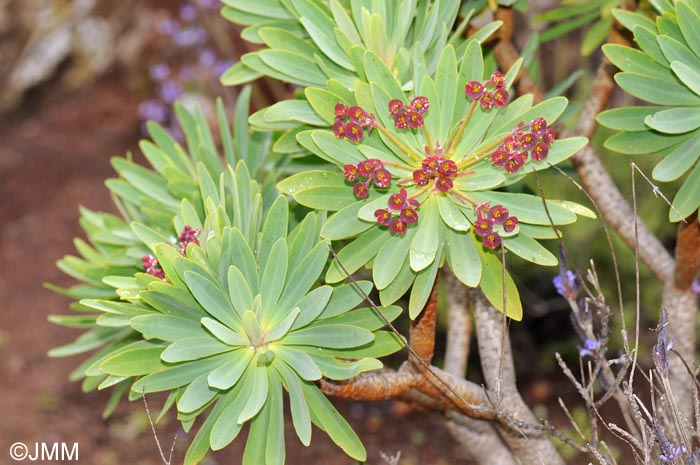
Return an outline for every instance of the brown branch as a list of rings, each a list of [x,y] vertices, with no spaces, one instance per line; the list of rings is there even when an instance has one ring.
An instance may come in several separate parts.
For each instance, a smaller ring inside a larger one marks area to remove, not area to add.
[[[389,399],[397,397],[416,386],[421,376],[416,373],[405,371],[397,372],[371,373],[365,373],[355,377],[350,380],[341,382],[332,382],[322,379],[319,382],[321,390],[324,394],[347,399],[372,401]]]
[[[417,365],[422,365],[416,358],[417,355],[426,365],[430,365],[434,354],[436,329],[438,308],[437,304],[439,291],[439,274],[435,281],[427,303],[422,311],[411,323],[409,334],[409,343],[414,352],[409,355],[409,361],[413,362]]]
[[[472,321],[468,306],[467,287],[460,282],[448,268],[443,268],[442,274],[447,288],[447,299],[448,321],[444,369],[448,372],[461,377],[466,377],[472,329]]]

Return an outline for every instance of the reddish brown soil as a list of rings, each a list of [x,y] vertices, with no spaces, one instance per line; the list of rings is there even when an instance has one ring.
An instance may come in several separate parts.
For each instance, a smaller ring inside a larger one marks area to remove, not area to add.
[[[136,110],[139,100],[128,92],[121,75],[109,77],[72,95],[42,97],[21,109],[20,113],[0,121],[0,264],[0,301],[4,305],[0,314],[0,397],[4,411],[0,421],[0,464],[13,463],[9,455],[10,444],[20,441],[33,448],[35,443],[79,443],[79,462],[94,465],[153,465],[162,463],[141,402],[121,405],[110,419],[104,421],[100,415],[110,393],[82,394],[79,383],[68,382],[68,375],[81,358],[49,359],[46,354],[50,348],[71,342],[80,332],[47,323],[47,315],[66,312],[70,300],[42,288],[45,281],[68,287],[74,282],[55,267],[55,260],[73,251],[72,237],[82,235],[78,223],[78,205],[84,205],[94,210],[115,211],[102,181],[113,174],[108,158],[136,150],[139,134]],[[399,403],[351,404],[338,402],[340,410],[356,428],[368,451],[368,463],[381,464],[380,453],[402,452],[401,465],[468,464],[436,415],[407,410]],[[310,448],[305,448],[296,440],[292,429],[288,428],[287,464],[353,464],[321,431],[316,431]],[[175,432],[180,431],[173,458],[173,464],[181,464],[188,441],[171,415],[156,428],[167,451]],[[207,464],[240,464],[243,441],[239,440],[225,451],[210,455]],[[152,398],[151,409],[158,410],[159,398]]]

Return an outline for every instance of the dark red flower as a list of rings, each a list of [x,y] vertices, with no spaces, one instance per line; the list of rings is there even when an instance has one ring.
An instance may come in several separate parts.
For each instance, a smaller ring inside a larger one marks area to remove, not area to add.
[[[494,224],[503,224],[507,220],[508,216],[508,209],[501,205],[496,205],[489,210],[488,217]]]
[[[399,218],[394,218],[389,222],[389,227],[391,232],[397,234],[403,234],[406,232],[407,226],[406,222]]]
[[[508,160],[508,155],[503,149],[499,148],[497,150],[492,153],[492,162],[494,165],[501,166],[505,166]]]
[[[532,158],[537,161],[542,161],[547,157],[549,149],[547,143],[541,142],[536,145],[532,151]]]
[[[543,137],[547,129],[547,123],[545,119],[541,117],[535,119],[531,122],[530,127],[531,131],[538,137]]]
[[[474,229],[476,234],[481,237],[485,237],[493,231],[493,225],[490,220],[485,218],[481,218],[474,222]]]
[[[378,224],[384,226],[388,226],[392,218],[392,215],[390,211],[386,209],[379,209],[374,212],[374,216],[376,217],[377,221]]]
[[[494,91],[493,96],[493,104],[498,107],[503,107],[507,105],[509,98],[509,93],[503,88],[499,88]]]
[[[532,150],[538,142],[538,137],[533,133],[529,132],[527,133],[523,133],[520,137],[520,145],[523,149],[528,150]]]
[[[363,130],[361,126],[357,123],[352,121],[345,124],[344,128],[344,132],[345,136],[349,140],[353,142],[358,142],[362,140],[363,136]]]
[[[368,197],[369,193],[368,186],[368,182],[359,182],[353,186],[353,192],[356,198],[360,198],[360,199]]]
[[[509,233],[513,231],[517,227],[518,223],[519,222],[517,217],[515,216],[509,216],[503,223],[503,227],[504,231]]]
[[[458,168],[455,162],[451,160],[444,160],[439,163],[439,169],[438,169],[441,174],[446,176],[450,176],[456,173]]]
[[[501,145],[500,148],[510,155],[516,152],[520,145],[520,142],[516,136],[511,135],[506,137],[504,141]]]
[[[521,158],[511,156],[507,161],[505,165],[504,165],[507,172],[513,174],[511,173],[515,173],[522,167],[523,163],[520,159]]]
[[[421,115],[428,111],[430,103],[428,98],[423,96],[416,96],[411,102],[411,106],[415,111]]]
[[[453,182],[451,178],[443,176],[440,176],[437,180],[435,185],[437,189],[441,192],[448,192],[453,186]]]
[[[399,193],[392,194],[389,198],[388,203],[389,208],[393,210],[401,210],[406,207],[407,203],[407,194],[406,189],[402,188]]]
[[[404,106],[400,99],[391,99],[388,105],[389,109],[389,113],[393,116],[397,116],[403,113]]]
[[[505,85],[505,78],[503,74],[499,71],[494,71],[491,76],[490,78],[490,82],[494,87],[499,88],[503,88]]]
[[[438,171],[440,164],[440,160],[436,157],[430,156],[425,158],[422,162],[422,167],[425,172],[430,175]]]
[[[362,161],[358,163],[357,168],[360,176],[364,178],[369,178],[372,174],[375,168],[375,164],[374,159],[368,159]]]
[[[402,130],[408,127],[408,123],[406,114],[405,113],[401,113],[397,115],[395,115],[394,119],[395,127],[400,130]]]
[[[479,101],[480,105],[483,109],[488,110],[492,108],[494,104],[493,94],[489,91],[485,91],[481,97]]]
[[[350,107],[348,111],[347,115],[351,122],[360,124],[364,121],[367,116],[366,112],[360,107],[355,105]]]
[[[337,138],[343,138],[345,135],[345,127],[344,123],[340,120],[338,120],[333,124],[332,129],[334,133]]]
[[[545,131],[545,133],[542,137],[542,141],[548,145],[548,146],[552,144],[556,137],[556,132],[554,128],[550,127]]]
[[[466,96],[474,100],[480,99],[484,93],[484,86],[480,82],[476,81],[471,81],[465,85],[465,90]]]
[[[415,170],[413,173],[413,178],[417,185],[419,186],[423,186],[427,185],[429,181],[429,177],[428,173],[424,170],[422,169],[418,169],[420,170]]]
[[[346,164],[344,167],[344,176],[347,182],[354,182],[358,177],[359,173],[358,168],[354,165],[350,164]]]
[[[483,246],[490,249],[494,249],[501,245],[502,239],[500,235],[495,232],[493,232],[483,237],[482,242]]]
[[[391,174],[387,169],[383,168],[378,168],[373,171],[372,179],[375,185],[380,188],[385,188],[389,187],[392,178]]]
[[[346,118],[348,114],[348,106],[341,102],[338,102],[335,106],[334,110],[335,114],[335,119],[338,121],[342,120]]]
[[[406,119],[408,126],[414,129],[424,126],[424,120],[420,113],[411,109],[406,112]]]
[[[418,215],[415,209],[409,207],[402,210],[400,214],[400,218],[405,224],[409,225],[415,223],[418,219]]]

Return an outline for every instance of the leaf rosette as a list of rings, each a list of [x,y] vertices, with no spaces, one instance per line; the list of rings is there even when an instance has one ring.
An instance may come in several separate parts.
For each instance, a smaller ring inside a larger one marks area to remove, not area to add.
[[[199,242],[189,244],[183,253],[168,243],[154,242],[150,245],[163,273],[162,279],[142,273],[132,279],[142,288],[121,306],[129,309],[128,325],[144,337],[102,360],[98,367],[112,378],[139,377],[130,389],[133,394],[172,391],[166,405],[175,403],[186,431],[201,413],[206,417],[187,454],[185,464],[198,463],[209,448],[219,450],[233,441],[249,421],[250,431],[243,459],[244,464],[284,464],[283,389],[288,392],[293,425],[302,444],[309,445],[312,423],[322,429],[351,457],[364,461],[367,455],[359,439],[313,382],[323,377],[340,381],[383,366],[375,357],[385,356],[402,348],[404,343],[392,333],[381,330],[387,320],[394,320],[402,311],[397,307],[356,309],[373,286],[367,281],[352,285],[317,285],[327,263],[329,251],[327,242],[318,239],[323,217],[311,212],[288,234],[288,200],[281,195],[270,207],[260,230],[240,228],[249,221],[229,221],[224,208],[210,209]],[[222,221],[210,219],[217,210]],[[83,303],[99,307],[101,301]],[[248,218],[261,218],[253,212]]]
[[[220,181],[225,197],[241,197],[250,204],[256,196],[275,198],[274,184],[268,183],[262,193],[256,183],[251,187],[249,168],[257,179],[262,176],[270,135],[266,133],[252,133],[247,124],[250,89],[243,89],[234,111],[235,121],[230,123],[220,101],[217,106],[222,151],[216,148],[214,136],[200,110],[191,112],[178,103],[174,106],[187,143],[183,146],[173,139],[163,127],[151,121],[147,125],[152,141],[142,140],[139,145],[151,169],[136,164],[129,157],[113,157],[112,164],[119,176],[106,182],[121,216],[81,208],[80,223],[88,241],[76,238],[74,242],[79,256],[65,256],[56,265],[65,273],[82,282],[67,289],[46,285],[51,289],[74,299],[71,308],[78,314],[49,316],[51,322],[86,330],[74,342],[49,351],[50,356],[68,356],[92,351],[96,352],[70,374],[70,380],[83,380],[83,391],[117,386],[103,414],[108,417],[127,390],[128,383],[115,382],[99,370],[99,361],[141,336],[128,327],[128,320],[120,312],[119,298],[128,298],[132,292],[125,283],[130,282],[135,273],[143,271],[142,257],[151,252],[146,244],[155,241],[175,243],[185,224],[201,227],[205,220],[206,198],[218,198],[220,191],[217,185]],[[239,159],[247,162],[247,168],[234,174],[224,167],[234,165]],[[104,303],[98,308],[79,303],[85,299],[99,300]],[[221,180],[226,172],[226,182]]]
[[[503,270],[499,258],[488,249],[501,244],[509,251],[537,264],[553,266],[558,260],[536,240],[555,237],[541,198],[532,195],[511,193],[501,189],[522,179],[526,173],[565,161],[586,144],[586,138],[552,139],[543,154],[521,152],[518,164],[504,166],[495,156],[512,137],[532,136],[543,120],[550,126],[566,108],[566,98],[552,98],[533,107],[531,96],[526,95],[506,104],[508,92],[500,106],[478,100],[483,96],[484,62],[478,41],[471,41],[458,62],[454,47],[447,46],[440,57],[434,75],[428,75],[423,67],[416,66],[414,82],[421,82],[411,101],[386,65],[371,50],[364,53],[364,69],[368,83],[356,82],[355,91],[307,88],[306,95],[311,106],[334,130],[316,129],[297,134],[297,141],[311,153],[344,170],[344,175],[331,171],[310,171],[297,174],[279,183],[277,188],[293,197],[296,201],[311,208],[336,212],[323,227],[321,234],[329,240],[353,240],[338,253],[338,260],[328,270],[326,281],[336,282],[363,266],[370,267],[383,304],[390,305],[411,289],[409,311],[413,319],[427,302],[438,269],[446,262],[461,281],[472,288],[479,284],[493,304],[503,311]],[[387,216],[382,219],[380,209],[390,210],[397,195],[414,203],[418,219],[397,229],[381,223],[396,218]],[[589,210],[569,202],[547,200],[549,214],[554,225],[572,224],[578,214],[593,216]],[[476,229],[485,207],[503,207],[510,215],[516,215],[517,226],[509,229],[495,220],[492,230]],[[387,184],[385,171],[381,180],[365,181],[359,190],[355,175],[369,160],[391,175]],[[451,165],[448,173],[424,182],[416,177],[430,159]],[[507,315],[517,320],[523,315],[513,280],[507,275]],[[406,115],[411,113],[417,101],[428,103],[415,129],[406,128],[397,108],[408,108]],[[359,122],[364,126],[359,138],[354,126],[337,117],[345,106],[352,113],[361,107],[366,119]],[[498,75],[496,90],[507,89],[520,67],[516,65],[505,77]],[[467,98],[464,89],[475,84],[478,92]],[[497,232],[495,240],[487,233]]]
[[[652,105],[626,107],[606,111],[598,115],[598,123],[621,132],[605,141],[605,147],[613,151],[626,154],[650,154],[663,156],[652,172],[653,179],[663,182],[675,181],[688,173],[673,201],[669,214],[669,221],[677,222],[691,215],[700,205],[700,164],[696,162],[700,156],[700,13],[700,2],[694,0],[673,2],[661,1],[653,3],[660,15],[653,21],[642,14],[613,9],[616,19],[632,32],[639,49],[616,44],[605,45],[603,50],[609,60],[622,71],[615,75],[615,82],[629,94]]]

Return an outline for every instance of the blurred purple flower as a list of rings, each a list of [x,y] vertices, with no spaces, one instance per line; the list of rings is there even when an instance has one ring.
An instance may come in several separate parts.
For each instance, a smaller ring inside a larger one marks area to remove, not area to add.
[[[159,94],[162,101],[169,104],[173,103],[182,95],[183,91],[182,87],[176,82],[171,80],[166,80],[161,85]]]
[[[667,463],[671,463],[675,464],[679,459],[682,453],[687,452],[684,446],[679,444],[679,445],[674,447],[671,443],[671,450],[666,451],[659,456],[662,462]]]
[[[170,72],[169,68],[166,64],[162,63],[157,63],[152,65],[150,69],[150,75],[153,80],[157,82],[161,82],[165,80],[169,76]]]
[[[207,38],[207,34],[206,30],[201,27],[189,27],[181,30],[174,34],[173,39],[176,45],[184,47],[196,45],[206,42]]]
[[[159,21],[157,25],[157,31],[162,34],[172,36],[179,32],[180,28],[177,22],[169,18],[165,19]]]
[[[203,7],[205,8],[212,9],[216,9],[220,7],[222,3],[218,0],[198,0],[198,4]]]
[[[558,293],[563,297],[567,299],[574,299],[578,291],[578,281],[575,273],[570,270],[566,270],[565,275],[559,274],[553,278],[553,283]]]
[[[693,292],[697,295],[700,295],[700,279],[696,278],[693,282],[692,287]]]
[[[159,123],[163,123],[166,119],[168,114],[168,110],[166,106],[161,102],[157,100],[149,100],[142,102],[139,106],[138,111],[139,115],[142,120],[152,120]]]
[[[172,138],[181,143],[184,139],[184,134],[181,129],[178,125],[176,121],[174,123],[167,127],[166,129]]]
[[[185,21],[190,22],[197,18],[197,10],[193,5],[189,4],[185,4],[180,7],[179,14],[180,18]]]
[[[596,350],[600,347],[600,342],[594,339],[586,338],[584,342],[584,347],[579,348],[579,352],[581,357],[588,356],[593,357]]]
[[[219,78],[230,68],[230,67],[234,65],[234,61],[232,60],[222,60],[218,62],[217,62],[215,66],[214,67],[214,72],[218,79]]]
[[[216,52],[211,49],[206,49],[201,51],[198,55],[198,63],[202,66],[206,68],[212,68],[216,64],[217,60],[217,56]]]

